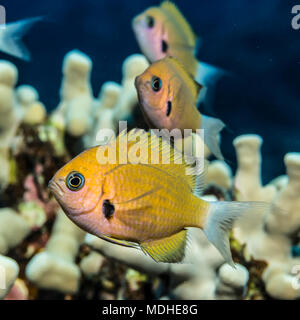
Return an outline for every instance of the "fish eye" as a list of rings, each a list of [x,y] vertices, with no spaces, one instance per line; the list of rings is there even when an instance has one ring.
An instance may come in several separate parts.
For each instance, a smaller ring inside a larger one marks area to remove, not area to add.
[[[161,89],[162,85],[162,82],[160,78],[158,77],[153,77],[152,80],[152,87],[153,91],[157,92]]]
[[[83,186],[85,182],[84,176],[81,173],[73,171],[69,173],[66,179],[66,186],[72,191],[76,191],[80,190]]]
[[[155,23],[155,19],[151,16],[146,16],[146,21],[147,25],[149,28],[153,28]]]

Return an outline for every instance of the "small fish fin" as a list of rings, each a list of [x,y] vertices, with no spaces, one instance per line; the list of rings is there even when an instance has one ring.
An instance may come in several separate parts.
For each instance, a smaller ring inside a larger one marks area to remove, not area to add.
[[[172,18],[178,24],[179,28],[183,30],[186,36],[187,41],[193,45],[196,43],[197,36],[195,34],[190,25],[186,19],[174,3],[170,1],[163,1],[160,6],[164,13],[168,16]]]
[[[139,248],[139,245],[137,243],[124,240],[117,239],[109,236],[103,235],[99,236],[104,240],[108,241],[112,243],[128,247]]]
[[[200,61],[198,64],[197,69],[195,80],[205,86],[215,85],[218,80],[222,77],[229,73],[222,69]]]
[[[217,202],[210,202],[209,209],[206,218],[204,226],[204,232],[209,241],[217,248],[224,258],[227,263],[234,267],[235,267],[231,254],[229,241],[228,232],[232,228],[235,221],[240,218],[247,215],[248,216],[257,214],[258,211],[263,212],[267,211],[270,207],[269,203],[259,202],[234,202],[219,201]]]
[[[223,160],[224,160],[224,158],[221,152],[219,144],[218,136],[220,132],[225,126],[225,124],[219,119],[203,115],[202,114],[201,121],[201,129],[204,129],[204,142],[205,144],[209,149],[218,159]]]
[[[185,252],[187,243],[187,231],[185,229],[171,236],[161,239],[144,242],[140,245],[142,251],[150,256],[157,262],[175,263],[182,262],[185,256]]]
[[[1,51],[24,60],[29,61],[30,59],[30,54],[28,50],[22,42],[21,39],[26,33],[36,22],[41,21],[44,17],[33,17],[35,18],[30,18],[11,23],[6,24],[2,37],[1,42]]]

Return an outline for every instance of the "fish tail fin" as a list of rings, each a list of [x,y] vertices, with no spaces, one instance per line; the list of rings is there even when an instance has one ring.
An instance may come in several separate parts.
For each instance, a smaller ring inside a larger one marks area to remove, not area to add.
[[[210,202],[208,212],[205,220],[204,227],[204,232],[209,241],[217,248],[224,258],[227,263],[233,267],[235,267],[231,254],[229,241],[228,232],[232,228],[235,221],[245,216],[249,217],[250,216],[259,213],[267,211],[270,207],[269,203],[259,202],[237,202],[218,201],[214,202]]]
[[[1,47],[1,51],[24,60],[29,61],[30,59],[30,54],[27,48],[22,42],[22,38],[36,22],[41,21],[44,17],[34,17],[10,23],[5,25],[5,29],[3,31]]]
[[[221,131],[225,126],[225,124],[219,119],[203,115],[202,114],[201,125],[201,129],[204,129],[204,142],[205,144],[209,149],[218,159],[223,160],[224,160],[224,158],[220,149],[219,142],[219,134]]]

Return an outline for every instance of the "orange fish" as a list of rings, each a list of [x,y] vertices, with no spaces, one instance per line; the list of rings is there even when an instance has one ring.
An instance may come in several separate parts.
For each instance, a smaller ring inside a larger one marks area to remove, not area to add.
[[[58,171],[49,183],[49,187],[66,214],[73,222],[86,231],[112,243],[140,249],[158,262],[182,262],[185,256],[187,241],[187,228],[192,227],[203,229],[209,241],[217,247],[227,262],[233,265],[227,233],[231,227],[234,220],[245,213],[265,207],[262,203],[224,202],[208,202],[198,198],[202,183],[203,175],[186,175],[186,169],[191,168],[187,163],[178,161],[182,158],[182,154],[171,148],[169,144],[156,136],[141,130],[134,130],[126,134],[121,134],[107,145],[90,148],[79,155]],[[119,151],[123,146],[124,141],[127,141],[128,159],[134,154],[141,160],[135,163],[103,163],[104,155],[114,150]],[[144,161],[151,150],[151,160],[158,156],[170,160],[151,165],[151,161]]]
[[[171,56],[175,57],[182,63],[189,74],[198,82],[205,86],[211,86],[225,73],[220,69],[212,66],[206,63],[197,61],[196,57],[197,37],[189,24],[178,8],[171,1],[163,1],[161,5],[148,8],[142,13],[135,17],[132,22],[132,27],[141,50],[144,55],[148,58],[151,63],[161,59],[167,56]]]
[[[221,120],[214,118],[202,115],[196,107],[197,97],[202,86],[195,82],[176,58],[171,57],[167,57],[152,64],[139,76],[135,79],[135,85],[138,93],[139,103],[147,122],[150,128],[167,129],[170,131],[176,128],[182,130],[191,128],[194,133],[198,129],[204,129],[204,142],[213,154],[220,159],[224,159],[219,147],[218,134],[225,126]]]

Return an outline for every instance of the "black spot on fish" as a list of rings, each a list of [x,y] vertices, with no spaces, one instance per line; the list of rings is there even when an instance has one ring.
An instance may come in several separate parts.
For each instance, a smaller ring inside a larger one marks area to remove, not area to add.
[[[167,104],[167,112],[166,113],[167,117],[170,115],[172,107],[172,105],[171,101],[168,101]]]
[[[110,218],[112,217],[115,211],[114,205],[109,202],[111,201],[107,200],[105,200],[103,201],[102,210],[103,215],[104,213],[105,218],[109,219]]]
[[[168,45],[166,41],[164,40],[162,40],[162,52],[166,53],[168,49]]]

